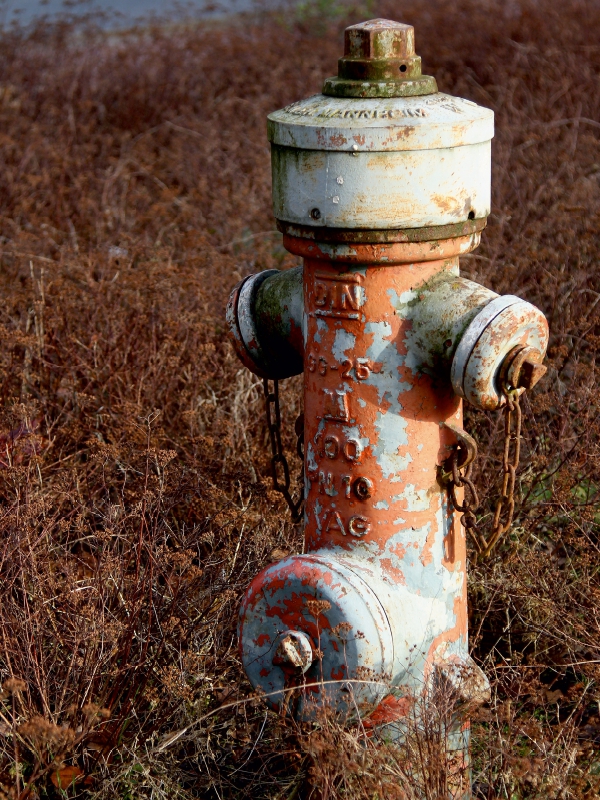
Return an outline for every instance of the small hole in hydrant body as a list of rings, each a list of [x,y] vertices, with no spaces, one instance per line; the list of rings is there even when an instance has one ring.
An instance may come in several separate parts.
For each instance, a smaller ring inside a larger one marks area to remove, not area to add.
[[[407,66],[405,64],[401,64],[399,68],[401,72],[405,72],[407,70]]]
[[[468,214],[468,218],[472,220],[473,219],[475,218],[475,213],[474,211],[470,211]]]
[[[321,215],[321,211],[317,208],[313,208],[310,212],[311,219],[312,218],[316,220],[320,219]]]

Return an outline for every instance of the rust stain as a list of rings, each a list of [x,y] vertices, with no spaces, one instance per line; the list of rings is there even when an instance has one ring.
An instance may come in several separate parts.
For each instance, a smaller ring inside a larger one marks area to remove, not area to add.
[[[365,728],[370,729],[387,724],[391,724],[404,718],[409,714],[411,709],[414,704],[414,699],[407,697],[398,697],[392,694],[390,694],[383,698],[375,709],[363,722]]]

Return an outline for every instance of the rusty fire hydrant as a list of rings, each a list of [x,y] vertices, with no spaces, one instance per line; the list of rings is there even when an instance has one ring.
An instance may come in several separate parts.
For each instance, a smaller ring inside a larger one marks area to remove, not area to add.
[[[255,374],[277,380],[304,372],[305,551],[265,568],[248,589],[240,614],[239,634],[243,665],[253,685],[263,690],[274,707],[283,703],[286,686],[303,686],[295,713],[307,718],[318,704],[343,709],[377,708],[376,719],[385,724],[406,712],[406,697],[419,695],[440,673],[454,686],[463,666],[480,692],[487,682],[468,655],[465,534],[439,475],[462,426],[462,398],[479,408],[495,409],[504,401],[499,379],[520,353],[513,391],[530,388],[540,375],[548,337],[547,321],[538,309],[515,296],[502,296],[459,276],[459,256],[476,249],[489,212],[493,111],[439,92],[434,78],[422,74],[412,26],[379,19],[348,27],[338,77],[326,79],[322,93],[270,114],[267,131],[271,142],[274,213],[287,250],[303,258],[303,266],[249,276],[233,290],[227,317],[239,357]]]

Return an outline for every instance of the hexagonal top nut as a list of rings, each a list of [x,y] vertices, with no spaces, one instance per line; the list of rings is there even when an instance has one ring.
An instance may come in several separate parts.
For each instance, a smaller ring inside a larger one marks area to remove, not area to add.
[[[437,85],[433,77],[421,74],[421,58],[415,54],[415,43],[414,28],[409,25],[386,19],[374,19],[348,27],[345,31],[344,56],[338,60],[338,76],[324,80],[323,95],[342,97],[401,97],[427,95],[437,92]]]
[[[348,27],[345,31],[345,39],[344,56],[348,58],[365,58],[369,59],[398,58],[405,58],[415,55],[415,42],[413,26],[386,19],[374,19]]]

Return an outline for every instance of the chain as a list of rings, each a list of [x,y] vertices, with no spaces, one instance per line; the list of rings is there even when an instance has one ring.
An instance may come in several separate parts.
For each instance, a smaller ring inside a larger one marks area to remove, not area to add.
[[[516,474],[520,458],[521,429],[522,417],[518,390],[505,390],[504,415],[503,480],[502,492],[496,504],[491,534],[487,538],[479,528],[476,516],[479,505],[478,493],[471,478],[473,461],[462,471],[459,465],[462,453],[461,444],[456,448],[449,460],[450,473],[446,480],[451,501],[455,509],[462,514],[461,521],[471,538],[478,555],[487,557],[501,538],[511,527],[514,515]],[[279,382],[275,378],[271,392],[268,379],[263,379],[267,423],[271,447],[271,470],[274,490],[282,494],[290,510],[293,522],[297,524],[303,517],[303,467],[300,476],[300,497],[295,501],[290,492],[291,481],[289,465],[283,450],[281,438],[281,418],[279,398]],[[303,465],[303,415],[296,419],[295,428],[297,439],[297,453]],[[465,488],[465,496],[461,504],[456,497],[456,488]],[[280,481],[279,472],[283,475]]]
[[[303,511],[303,466],[300,475],[300,496],[295,502],[290,491],[290,472],[289,465],[283,450],[281,438],[281,418],[279,398],[279,383],[276,378],[273,382],[273,392],[269,386],[269,380],[265,378],[263,382],[266,412],[266,417],[271,447],[271,470],[274,490],[282,494],[291,512],[292,520],[295,524],[302,519]],[[297,452],[303,465],[303,415],[302,414],[296,419],[295,430],[297,437]],[[280,471],[282,475],[282,481],[279,477]]]
[[[479,498],[471,477],[473,462],[471,461],[462,474],[459,466],[460,446],[455,449],[449,460],[451,475],[448,479],[448,488],[451,501],[456,510],[462,513],[461,522],[471,537],[478,555],[486,558],[501,538],[510,528],[513,520],[515,504],[514,496],[517,470],[520,456],[522,414],[517,390],[504,390],[506,401],[504,408],[504,441],[502,465],[503,473],[502,492],[496,504],[491,533],[486,537],[479,528],[475,513],[479,507]],[[456,498],[456,487],[466,489],[462,505]]]

